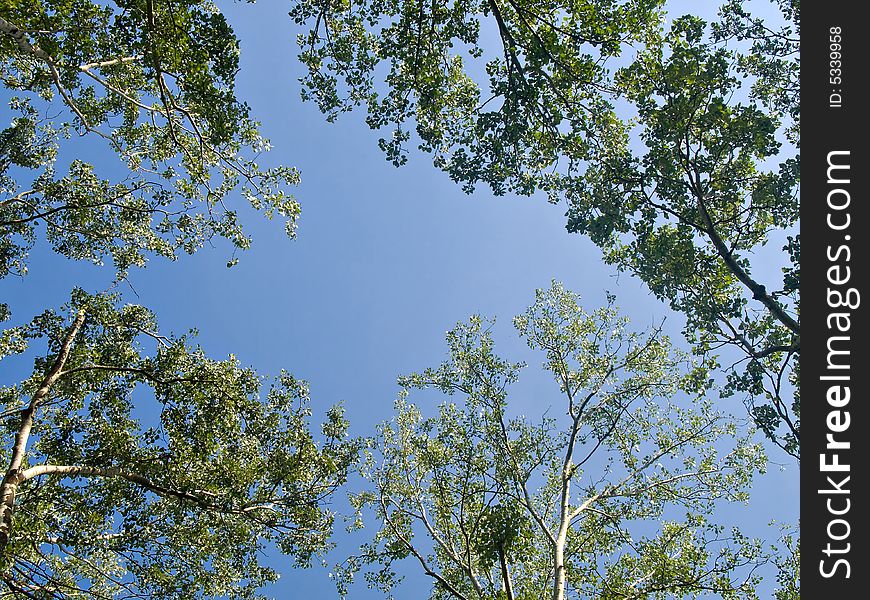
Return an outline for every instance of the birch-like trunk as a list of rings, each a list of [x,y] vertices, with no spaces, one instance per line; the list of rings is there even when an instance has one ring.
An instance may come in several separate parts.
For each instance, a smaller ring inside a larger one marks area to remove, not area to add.
[[[573,453],[579,427],[579,413],[573,420],[572,426],[562,470],[562,487],[559,508],[559,524],[554,546],[554,584],[552,600],[564,600],[566,583],[565,548],[571,519],[570,508],[570,486],[574,468],[573,463]],[[570,402],[573,404],[573,397]]]
[[[569,378],[565,374],[563,382],[569,402],[569,414],[573,420],[562,465],[561,482],[562,480],[559,508],[559,522],[558,529],[554,544],[554,584],[552,600],[564,600],[565,596],[566,580],[565,550],[572,515],[570,509],[570,493],[571,481],[574,471],[573,455],[583,412],[592,395],[588,396],[581,406],[575,410],[574,394],[571,390]],[[567,373],[567,368],[562,371]]]
[[[507,600],[514,600],[514,595],[512,581],[510,571],[505,556],[503,547],[499,546],[499,558],[503,582],[503,588],[505,592]]]
[[[21,423],[17,432],[12,450],[9,466],[0,484],[0,555],[4,552],[10,538],[16,491],[22,480],[21,469],[26,452],[28,440],[33,426],[35,414],[39,406],[48,395],[52,387],[61,376],[75,339],[85,320],[85,312],[82,308],[77,314],[75,319],[70,327],[54,362],[27,406],[21,413]]]
[[[554,554],[554,585],[552,597],[553,600],[564,600],[565,596],[566,579],[565,550],[570,519],[569,517],[570,480],[565,473],[563,476],[563,491],[560,506],[560,520],[558,532],[555,543]]]

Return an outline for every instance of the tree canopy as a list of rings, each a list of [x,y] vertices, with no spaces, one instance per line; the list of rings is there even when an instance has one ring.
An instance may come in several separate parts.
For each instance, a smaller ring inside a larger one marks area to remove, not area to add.
[[[734,423],[702,397],[708,384],[702,368],[689,366],[659,330],[633,332],[612,305],[587,313],[578,305],[579,298],[556,283],[548,290],[538,290],[534,305],[513,321],[519,336],[544,358],[542,366],[556,385],[532,392],[535,415],[522,416],[511,390],[524,366],[496,355],[488,322],[476,316],[447,333],[448,359],[440,365],[400,379],[405,388],[396,404],[396,415],[382,425],[367,476],[371,487],[354,497],[359,509],[373,509],[376,529],[359,553],[348,558],[337,571],[341,592],[357,570],[364,570],[369,584],[388,593],[397,580],[395,563],[403,559],[415,561],[432,583],[432,599],[629,598],[691,598],[706,592],[724,598],[755,598],[753,566],[762,560],[762,548],[735,529],[727,530],[708,519],[719,502],[745,500],[754,474],[766,466],[762,448],[742,437]],[[449,397],[432,411],[428,393],[415,403],[413,393],[428,388]],[[679,400],[680,389],[690,394]]]
[[[514,192],[525,194],[553,185],[549,167],[562,160],[579,161],[586,158],[588,133],[598,130],[610,117],[610,107],[601,93],[610,87],[605,62],[619,56],[628,42],[643,42],[660,18],[661,0],[542,2],[523,0],[464,0],[447,4],[401,0],[342,3],[313,1],[296,2],[290,16],[311,29],[299,38],[300,58],[310,71],[303,81],[303,97],[313,100],[330,119],[361,104],[367,110],[367,122],[372,128],[392,130],[378,142],[390,160],[399,165],[407,160],[408,143],[414,127],[422,150],[434,154],[435,164],[468,189],[481,182],[490,185],[497,193]]]
[[[334,573],[342,595],[357,572],[388,595],[399,579],[399,561],[410,559],[432,583],[431,599],[512,600],[586,598],[756,597],[757,567],[768,561],[779,571],[777,599],[798,597],[798,543],[786,535],[786,551],[770,556],[761,543],[715,521],[723,502],[743,502],[767,460],[751,429],[716,410],[713,393],[743,396],[757,427],[789,454],[799,455],[799,304],[797,0],[776,0],[784,21],[776,26],[751,14],[742,0],[728,0],[712,24],[691,15],[666,21],[664,0],[458,0],[449,3],[414,0],[297,0],[289,9],[300,34],[303,94],[331,119],[361,106],[370,128],[391,130],[378,143],[392,164],[402,165],[414,143],[468,193],[481,183],[501,194],[541,195],[565,204],[568,230],[590,236],[608,262],[639,277],[658,298],[683,314],[695,359],[675,350],[661,330],[632,331],[611,303],[589,313],[559,283],[537,293],[534,305],[513,321],[519,337],[544,356],[543,370],[556,384],[535,397],[542,414],[525,418],[512,387],[525,367],[496,355],[489,322],[476,316],[449,331],[447,361],[401,379],[394,417],[382,424],[374,441],[352,438],[341,406],[326,409],[318,431],[306,383],[285,372],[269,379],[232,356],[217,360],[196,344],[194,332],[179,336],[160,332],[155,314],[115,293],[73,290],[68,303],[0,332],[0,357],[7,380],[0,388],[0,458],[6,465],[0,488],[0,598],[256,598],[279,574],[263,557],[278,550],[303,567],[332,546],[334,492],[353,480],[350,497],[361,527],[373,518],[376,531]],[[301,207],[288,191],[300,178],[291,166],[262,168],[259,156],[270,147],[236,88],[241,43],[218,6],[209,0],[0,0],[0,76],[11,118],[0,134],[0,279],[27,274],[31,250],[41,245],[64,257],[104,265],[116,283],[155,256],[172,260],[222,238],[237,252],[251,245],[242,221],[249,209],[282,219],[293,237]],[[769,282],[769,244],[781,246],[782,283]],[[426,397],[447,396],[434,412]],[[9,307],[0,302],[0,323],[10,320]],[[725,381],[710,375],[722,362]]]
[[[240,366],[236,359],[212,360],[186,336],[176,337],[160,334],[153,314],[141,306],[118,304],[115,298],[74,291],[70,303],[59,312],[47,310],[26,325],[7,329],[0,340],[0,355],[34,354],[33,373],[22,373],[21,383],[0,388],[2,428],[15,440],[0,456],[9,466],[2,481],[0,535],[0,580],[13,593],[36,598],[189,598],[212,597],[255,598],[259,587],[277,578],[276,571],[262,564],[263,548],[279,549],[303,566],[327,546],[333,517],[328,505],[331,493],[345,482],[360,445],[346,436],[348,425],[339,406],[329,410],[319,433],[310,431],[310,405],[307,385],[286,372],[268,384],[254,370]]]
[[[291,14],[311,30],[299,39],[301,59],[309,68],[304,96],[315,100],[329,118],[363,104],[371,128],[393,130],[379,141],[389,160],[402,164],[413,142],[468,192],[482,182],[498,193],[546,194],[551,201],[567,203],[567,229],[587,235],[603,250],[605,260],[640,277],[658,297],[687,317],[686,333],[700,352],[717,352],[725,345],[738,351],[722,354],[729,381],[725,394],[741,393],[759,427],[788,453],[798,456],[800,414],[797,380],[800,237],[797,233],[799,160],[795,154],[799,124],[798,85],[798,0],[777,0],[783,23],[754,17],[740,0],[727,1],[713,24],[692,15],[664,22],[661,2],[526,2],[522,0],[491,0],[428,5],[418,1],[300,2]],[[759,274],[760,263],[777,264],[783,271],[780,283]],[[781,254],[763,247],[769,243],[782,246]]]
[[[730,367],[728,392],[745,391],[754,419],[769,437],[791,454],[799,454],[799,405],[793,396],[797,378],[796,358],[800,348],[798,319],[800,242],[795,227],[799,213],[798,195],[799,158],[779,156],[782,143],[777,115],[750,101],[742,103],[732,99],[740,95],[739,60],[734,53],[705,38],[705,23],[695,16],[677,19],[660,44],[649,47],[617,75],[617,83],[638,110],[636,132],[646,148],[639,152],[631,147],[631,128],[602,142],[586,169],[568,189],[568,230],[585,233],[605,251],[605,260],[638,275],[656,295],[687,316],[685,331],[699,351],[706,352],[730,344],[745,357]],[[781,281],[774,285],[759,279],[756,257],[771,253],[762,249],[772,238],[785,244],[786,261]]]
[[[173,258],[178,251],[193,252],[215,235],[228,239],[236,249],[248,248],[249,242],[238,218],[240,208],[232,192],[240,193],[255,209],[284,218],[288,234],[293,234],[300,206],[286,190],[299,179],[292,167],[260,168],[256,157],[270,146],[261,135],[246,103],[235,96],[235,79],[239,66],[239,42],[224,16],[207,0],[144,0],[105,2],[84,0],[0,1],[0,74],[11,110],[18,115],[0,134],[0,275],[26,272],[28,249],[42,236],[61,255],[97,262],[109,260],[122,272],[134,265],[143,265],[150,254]],[[92,160],[102,152],[116,156],[116,162]]]

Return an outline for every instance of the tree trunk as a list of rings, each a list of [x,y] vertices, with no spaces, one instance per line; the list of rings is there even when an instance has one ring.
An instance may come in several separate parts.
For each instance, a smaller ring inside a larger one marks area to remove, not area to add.
[[[564,600],[566,583],[565,548],[572,515],[570,510],[571,478],[574,472],[573,459],[573,453],[580,425],[580,420],[585,406],[592,396],[590,395],[578,410],[576,416],[573,411],[574,401],[573,394],[570,390],[570,383],[566,375],[563,381],[569,401],[569,413],[573,419],[572,426],[562,467],[561,480],[561,493],[559,507],[559,526],[554,545],[554,584],[552,600]]]
[[[53,385],[60,377],[73,345],[74,340],[85,320],[85,312],[83,308],[77,314],[75,319],[69,329],[56,358],[49,371],[32,397],[29,404],[21,413],[21,424],[17,433],[11,455],[10,464],[8,469],[0,484],[0,555],[4,552],[10,537],[12,525],[12,518],[17,487],[21,482],[21,469],[26,451],[29,437],[33,424],[36,411],[41,403],[48,395]]]
[[[510,572],[502,545],[499,548],[499,558],[503,582],[503,586],[507,599],[508,600],[514,600],[514,594]]]
[[[560,535],[557,538],[554,556],[554,563],[555,575],[553,592],[552,597],[553,600],[564,600],[565,596],[566,578],[565,555],[565,545],[567,534],[560,531]]]
[[[554,553],[554,584],[552,600],[564,600],[566,583],[565,549],[571,517],[569,509],[570,495],[570,476],[571,464],[570,455],[565,464],[563,475],[562,492],[560,504],[560,516],[559,527],[555,542]]]
[[[704,228],[718,253],[730,271],[752,292],[753,298],[761,302],[768,309],[772,316],[791,331],[795,338],[799,339],[800,328],[798,322],[786,313],[785,309],[772,297],[767,292],[765,287],[754,280],[733,257],[731,252],[716,230],[711,218],[707,210],[702,196],[698,194],[698,209],[704,223]]]

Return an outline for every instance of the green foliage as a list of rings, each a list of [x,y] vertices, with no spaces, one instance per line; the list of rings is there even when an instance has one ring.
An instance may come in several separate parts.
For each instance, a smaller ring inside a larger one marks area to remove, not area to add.
[[[789,376],[796,377],[795,365],[800,343],[796,312],[799,300],[799,236],[789,238],[786,250],[791,261],[780,288],[769,290],[754,277],[752,263],[772,234],[795,228],[798,215],[799,159],[790,157],[772,169],[764,168],[780,154],[780,124],[775,114],[762,111],[752,98],[740,103],[739,55],[707,39],[706,24],[696,16],[678,19],[659,43],[648,46],[631,65],[617,72],[616,83],[638,111],[634,126],[600,144],[588,167],[568,188],[568,230],[586,234],[605,251],[605,260],[640,277],[658,297],[687,316],[685,332],[699,352],[708,352],[729,345],[738,349],[744,358],[728,368],[727,394],[743,392],[759,427],[790,454],[799,455],[799,409],[791,406]],[[629,141],[637,135],[645,144],[641,152]]]
[[[263,549],[276,547],[302,565],[309,565],[314,554],[326,548],[334,516],[327,507],[328,497],[344,482],[361,446],[347,437],[347,422],[340,407],[329,410],[319,435],[308,428],[311,414],[307,385],[286,372],[267,385],[254,371],[241,367],[235,357],[213,361],[187,337],[165,337],[158,333],[154,316],[142,306],[118,306],[115,298],[74,292],[70,305],[62,312],[46,311],[25,325],[7,329],[0,342],[0,355],[36,353],[33,373],[18,384],[1,388],[3,436],[22,435],[28,408],[33,407],[33,426],[21,467],[3,482],[17,481],[10,537],[0,553],[0,578],[11,591],[42,597],[257,598],[257,589],[278,576],[261,562]],[[37,392],[61,360],[59,375],[41,401]],[[77,332],[63,314],[84,311],[84,322]],[[62,351],[69,339],[72,347],[64,360]],[[4,447],[1,458],[8,463],[11,451]],[[141,415],[155,415],[144,422]]]
[[[234,84],[239,58],[239,42],[223,16],[211,2],[200,0],[145,0],[102,2],[87,0],[5,0],[0,3],[0,74],[14,119],[0,134],[0,276],[26,272],[28,250],[43,234],[58,254],[99,263],[109,258],[119,271],[143,264],[152,255],[174,258],[178,251],[193,252],[215,236],[227,238],[237,250],[250,245],[231,202],[237,191],[257,210],[286,219],[286,231],[292,236],[300,207],[286,189],[298,181],[297,171],[286,167],[262,169],[255,158],[268,147],[249,114],[249,107],[235,97]],[[96,165],[84,158],[96,149],[106,149],[117,156],[117,163]]]
[[[449,358],[439,366],[403,378],[394,418],[383,424],[363,472],[370,486],[351,496],[360,528],[372,514],[378,525],[369,542],[335,571],[342,596],[356,573],[388,594],[400,579],[393,564],[413,560],[433,582],[431,598],[671,598],[713,593],[722,598],[755,598],[755,566],[765,558],[759,543],[712,521],[722,501],[745,501],[753,475],[764,468],[765,454],[710,404],[711,369],[722,346],[736,346],[745,358],[726,368],[725,394],[742,394],[759,429],[788,452],[798,454],[800,411],[797,382],[800,237],[787,237],[783,284],[770,291],[757,280],[753,264],[766,243],[796,226],[799,163],[781,143],[798,144],[797,0],[777,0],[788,23],[777,31],[749,13],[741,0],[728,0],[716,24],[685,16],[663,31],[660,0],[601,1],[458,0],[451,2],[299,0],[290,15],[312,29],[299,38],[306,96],[330,118],[363,105],[371,128],[393,130],[378,143],[394,165],[405,163],[411,139],[468,192],[483,182],[499,194],[545,192],[551,201],[568,201],[568,229],[589,235],[611,263],[640,277],[658,297],[683,313],[699,362],[691,365],[658,330],[633,333],[611,305],[587,314],[573,295],[554,283],[514,325],[557,386],[536,398],[544,414],[535,420],[520,416],[510,390],[525,366],[499,358],[486,321],[476,316],[448,333]],[[34,370],[0,390],[0,426],[12,442],[0,455],[9,466],[0,489],[0,578],[13,596],[46,597],[252,598],[278,574],[261,563],[262,551],[275,546],[303,566],[328,545],[333,518],[326,503],[354,465],[363,443],[349,438],[341,407],[330,409],[318,435],[311,431],[307,385],[285,373],[269,383],[233,358],[212,360],[187,337],[162,336],[149,310],[75,290],[69,306],[0,333],[0,358],[34,353]],[[0,0],[0,74],[14,118],[0,133],[0,276],[26,273],[28,250],[42,239],[67,258],[111,263],[120,276],[154,256],[171,258],[221,236],[239,250],[250,245],[231,200],[237,193],[269,218],[280,215],[292,236],[300,207],[285,189],[299,180],[291,168],[261,169],[255,158],[269,147],[234,90],[240,43],[215,5],[205,0]],[[798,544],[787,535],[780,556],[777,598],[798,598]],[[433,412],[409,398],[423,389],[450,396]],[[113,152],[118,164],[94,164],[93,150]]]
[[[779,587],[774,592],[775,600],[800,600],[800,542],[798,532],[792,529],[786,528],[780,540],[781,548],[777,549],[776,565],[778,570],[777,575],[777,583]]]
[[[691,367],[659,331],[633,332],[611,305],[587,314],[574,295],[557,284],[538,292],[534,306],[514,320],[517,332],[531,348],[544,354],[543,368],[554,380],[556,389],[536,389],[534,403],[543,416],[524,418],[509,391],[524,366],[496,356],[487,322],[478,317],[457,325],[447,336],[449,358],[439,366],[399,379],[402,389],[393,418],[381,425],[377,449],[365,471],[371,488],[353,497],[361,515],[370,508],[378,526],[370,541],[335,571],[343,596],[355,573],[362,570],[369,585],[389,593],[398,580],[393,563],[409,558],[432,580],[431,598],[690,598],[710,591],[723,598],[755,598],[752,565],[763,559],[758,543],[708,521],[720,501],[745,501],[754,472],[764,470],[765,458],[760,446],[738,436],[736,424],[713,410],[704,396],[708,380]],[[450,397],[430,416],[427,404],[411,402],[413,390],[436,390]],[[553,580],[562,564],[565,580]]]
[[[477,182],[485,182],[498,193],[509,191],[525,194],[550,186],[548,171],[554,162],[583,160],[587,151],[585,136],[609,118],[609,108],[599,92],[607,85],[604,61],[619,55],[625,43],[643,40],[649,27],[658,21],[661,0],[597,1],[461,0],[444,4],[401,0],[350,2],[296,1],[290,15],[299,23],[311,26],[308,34],[299,37],[300,59],[309,69],[303,97],[315,101],[330,120],[360,104],[366,107],[368,124],[373,128],[393,130],[378,143],[396,166],[405,162],[412,129],[416,131],[421,149],[434,155],[435,164],[470,191]],[[377,85],[383,71],[387,89]],[[498,40],[492,48],[487,40]]]
[[[744,0],[728,0],[720,11],[721,21],[712,24],[715,40],[734,40],[750,44],[750,51],[738,55],[738,67],[740,71],[753,78],[752,92],[754,97],[759,99],[770,113],[791,121],[786,130],[788,141],[799,147],[800,117],[800,64],[799,49],[800,27],[800,0],[775,0],[785,22],[778,27],[752,15],[746,7]]]

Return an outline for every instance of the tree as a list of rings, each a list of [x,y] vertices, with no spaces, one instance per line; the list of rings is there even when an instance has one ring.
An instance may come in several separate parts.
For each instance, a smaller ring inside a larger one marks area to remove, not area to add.
[[[731,40],[750,44],[749,50],[737,54],[738,70],[753,79],[752,95],[760,101],[767,111],[786,119],[785,131],[788,141],[796,146],[800,146],[800,58],[799,49],[800,27],[800,0],[774,0],[785,22],[778,27],[766,19],[753,16],[746,7],[744,0],[728,0],[720,11],[721,21],[712,24],[714,39],[721,41]]]
[[[327,545],[333,516],[327,505],[329,496],[344,483],[359,450],[359,441],[347,439],[347,423],[339,406],[329,410],[319,436],[309,429],[310,412],[307,384],[284,372],[265,391],[263,378],[231,357],[213,361],[186,336],[170,338],[159,333],[153,315],[141,306],[119,306],[115,297],[89,295],[77,290],[63,312],[46,311],[28,324],[7,329],[0,340],[0,355],[21,365],[24,357],[8,358],[28,351],[37,353],[32,373],[18,384],[0,388],[4,445],[1,457],[9,466],[2,480],[0,535],[0,579],[13,596],[40,598],[195,598],[208,597],[255,598],[257,589],[278,576],[260,560],[266,545],[280,549],[304,566]]]
[[[286,191],[299,178],[295,170],[285,167],[262,169],[255,160],[269,145],[261,136],[246,104],[235,97],[234,83],[239,61],[239,43],[226,20],[211,2],[203,0],[130,0],[107,2],[84,0],[7,0],[0,2],[0,78],[9,94],[9,107],[17,115],[0,134],[0,276],[26,272],[28,248],[43,234],[56,252],[68,257],[99,262],[109,258],[122,273],[132,265],[143,265],[150,254],[173,258],[178,251],[193,252],[216,235],[226,238],[239,250],[250,246],[231,201],[234,191],[239,191],[255,209],[284,218],[288,234],[293,234],[300,206]],[[117,155],[117,164],[87,160],[96,151]]]
[[[568,230],[585,233],[605,251],[605,260],[639,276],[657,296],[688,317],[685,332],[700,353],[730,345],[744,356],[729,368],[727,393],[744,392],[755,421],[768,437],[789,453],[798,456],[800,413],[796,391],[800,345],[798,313],[800,237],[788,237],[784,250],[788,257],[781,285],[765,285],[756,273],[769,258],[754,259],[771,238],[794,230],[799,214],[798,196],[799,158],[788,157],[772,169],[764,166],[780,154],[780,125],[775,112],[765,112],[752,101],[740,103],[732,98],[740,95],[739,57],[705,37],[705,23],[694,16],[677,19],[661,43],[650,46],[616,76],[620,87],[637,108],[638,136],[646,146],[642,152],[633,148],[628,135],[612,136],[600,145],[589,165],[568,190]]]
[[[689,368],[659,330],[631,332],[612,304],[588,314],[578,305],[578,297],[554,283],[549,290],[538,290],[534,305],[513,321],[517,332],[529,347],[546,355],[542,368],[554,379],[558,393],[551,405],[549,390],[536,390],[534,402],[545,413],[540,417],[521,417],[508,389],[518,380],[522,366],[497,356],[487,322],[477,316],[448,332],[449,357],[442,365],[399,379],[404,388],[396,405],[396,415],[380,427],[377,448],[366,473],[371,487],[353,498],[358,509],[372,508],[379,527],[360,552],[340,565],[338,581],[344,594],[354,573],[364,568],[369,585],[388,592],[398,579],[393,564],[408,557],[432,580],[432,599],[629,598],[695,597],[699,592],[725,598],[755,598],[753,569],[762,558],[758,544],[712,523],[709,517],[720,502],[745,500],[754,473],[766,465],[761,447],[740,437],[734,423],[713,409],[703,396],[709,383],[701,367]],[[408,399],[411,391],[430,389],[462,400],[441,402],[435,415]],[[691,393],[682,402],[677,399],[681,389]]]
[[[368,123],[373,129],[392,128],[390,135],[378,140],[391,162],[404,164],[412,128],[415,124],[421,149],[434,155],[435,164],[470,191],[477,182],[487,183],[498,193],[509,191],[524,194],[550,187],[549,167],[564,159],[574,162],[585,158],[587,134],[600,128],[610,117],[610,108],[601,92],[609,87],[605,62],[619,56],[627,43],[643,41],[659,19],[662,0],[582,1],[472,0],[445,3],[404,0],[348,2],[305,0],[295,3],[290,15],[300,24],[310,25],[310,32],[299,37],[300,58],[310,71],[303,81],[303,98],[314,100],[330,120],[358,105],[366,105]],[[383,68],[386,91],[376,80]]]
[[[120,306],[118,297],[75,292],[61,315],[49,310],[26,325],[8,329],[0,339],[0,356],[43,350],[30,376],[0,390],[2,430],[10,434],[0,458],[9,462],[0,486],[0,578],[10,595],[39,598],[96,597],[256,597],[257,589],[278,575],[260,562],[263,548],[274,545],[303,565],[327,545],[332,521],[327,499],[345,480],[360,444],[346,439],[347,424],[339,407],[329,410],[320,435],[310,431],[308,386],[285,372],[266,389],[262,378],[233,359],[212,360],[187,337],[161,336],[152,313],[139,306]],[[234,88],[239,64],[239,42],[218,8],[208,0],[8,0],[0,0],[0,74],[14,118],[0,133],[0,277],[27,272],[29,250],[43,239],[59,254],[100,264],[110,260],[119,278],[154,255],[172,259],[220,236],[240,250],[249,246],[233,196],[240,193],[254,209],[285,219],[287,233],[293,236],[300,206],[286,191],[299,175],[288,167],[260,168],[257,157],[269,147]],[[23,364],[23,357],[6,357],[7,376]],[[0,322],[9,319],[8,307],[0,303]]]
[[[800,238],[796,234],[799,161],[793,151],[799,126],[798,85],[798,0],[777,0],[785,21],[779,25],[751,16],[740,0],[728,1],[712,26],[697,17],[680,17],[665,31],[659,2],[526,2],[522,0],[491,0],[427,6],[424,2],[396,0],[392,2],[300,2],[292,15],[312,28],[300,38],[301,58],[309,68],[304,97],[313,98],[329,117],[365,103],[371,128],[394,127],[393,135],[379,141],[392,162],[402,164],[415,126],[419,147],[467,191],[484,182],[497,194],[545,192],[552,202],[566,201],[569,231],[586,234],[604,250],[605,260],[640,277],[660,299],[687,316],[686,332],[699,352],[714,352],[727,345],[740,354],[725,354],[729,383],[725,394],[741,393],[760,429],[789,454],[799,454],[798,329]],[[783,269],[782,284],[771,284],[758,274],[760,263],[777,264]],[[770,241],[784,245],[781,257],[763,247]],[[376,80],[386,66],[386,95]],[[619,59],[632,49],[634,60]]]

